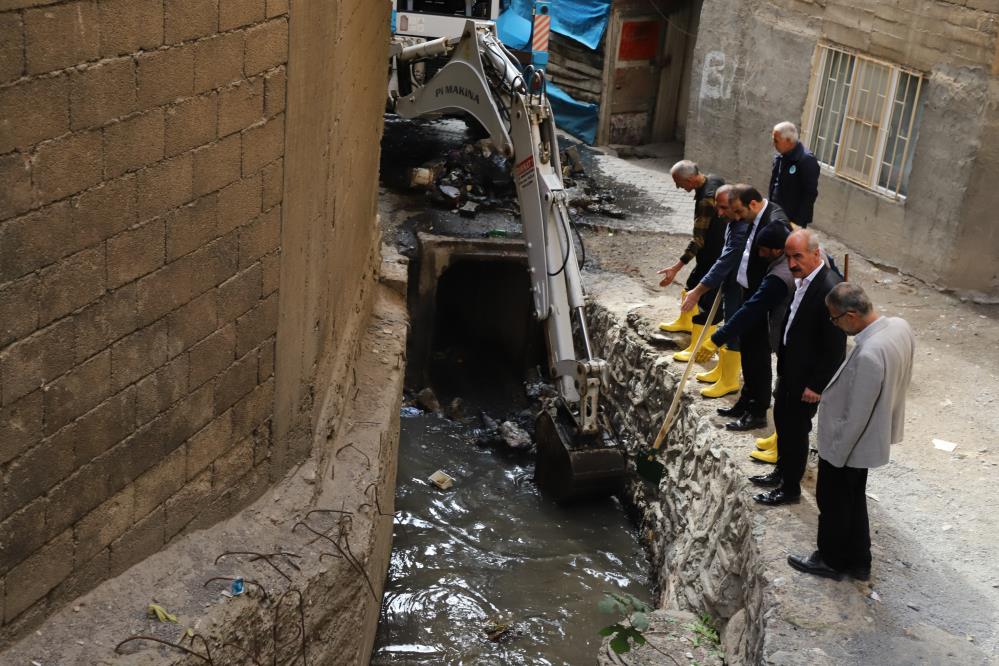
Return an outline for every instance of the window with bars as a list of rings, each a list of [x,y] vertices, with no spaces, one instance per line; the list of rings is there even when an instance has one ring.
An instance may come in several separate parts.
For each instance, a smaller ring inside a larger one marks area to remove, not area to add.
[[[810,115],[806,133],[807,143],[821,163],[838,175],[886,195],[898,198],[906,197],[914,145],[919,123],[922,77],[919,73],[835,47],[820,44],[819,65],[813,76]]]

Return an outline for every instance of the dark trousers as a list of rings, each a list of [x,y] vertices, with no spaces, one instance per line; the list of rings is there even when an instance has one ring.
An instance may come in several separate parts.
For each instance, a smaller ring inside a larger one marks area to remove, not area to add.
[[[765,416],[770,404],[772,385],[771,350],[768,322],[765,317],[750,326],[739,338],[743,379],[743,386],[739,401],[745,405],[753,416]],[[744,298],[751,296],[744,289]]]
[[[700,325],[705,325],[707,321],[707,317],[716,294],[716,290],[710,290],[702,295],[698,302],[700,312],[692,318],[693,323]],[[696,287],[707,273],[714,261],[710,261],[706,266],[701,262],[697,262],[688,277],[686,287],[688,291]],[[720,323],[723,317],[723,309],[720,305],[712,322],[712,325]]]
[[[778,377],[777,387],[774,393],[774,410],[773,415],[778,441],[778,456],[777,467],[781,474],[783,490],[790,495],[800,495],[800,483],[806,467],[809,445],[809,435],[812,425],[812,420],[817,410],[817,403],[805,403],[800,399],[804,389],[799,387],[790,387]]]
[[[822,559],[831,567],[840,571],[852,569],[868,569],[871,565],[871,546],[866,496],[867,469],[846,467],[838,468],[820,458],[816,491],[816,497],[819,513],[817,546]]]

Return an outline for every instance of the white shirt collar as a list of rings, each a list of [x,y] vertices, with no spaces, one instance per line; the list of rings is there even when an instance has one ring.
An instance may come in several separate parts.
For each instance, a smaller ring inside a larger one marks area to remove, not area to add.
[[[824,266],[824,263],[820,263],[809,275],[802,279],[795,278],[796,287],[800,289],[803,285],[807,285],[811,283],[811,282]]]
[[[765,197],[762,201],[762,206],[759,213],[754,217],[753,223],[754,229],[758,225],[765,210],[768,205],[768,201]]]

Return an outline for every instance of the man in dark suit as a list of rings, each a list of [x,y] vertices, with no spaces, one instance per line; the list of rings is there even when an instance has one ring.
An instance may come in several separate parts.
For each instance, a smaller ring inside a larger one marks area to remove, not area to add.
[[[811,224],[813,217],[813,207],[818,194],[818,183],[820,171],[819,163],[813,153],[800,142],[798,129],[794,124],[784,121],[773,127],[772,138],[776,152],[773,159],[772,173],[767,197],[781,206],[794,224],[804,228]]]
[[[766,414],[770,403],[772,377],[768,325],[764,318],[749,326],[740,337],[741,360],[743,379],[743,387],[739,399],[732,408],[717,410],[723,416],[733,416],[737,419],[725,425],[728,430],[745,431],[767,426]],[[770,262],[759,254],[759,232],[770,224],[790,225],[788,219],[781,207],[765,199],[757,189],[748,185],[737,185],[731,195],[730,210],[733,217],[749,222],[746,244],[739,264],[736,270],[736,280],[743,290],[744,300],[748,300],[761,285]]]
[[[785,245],[785,253],[796,288],[787,312],[779,345],[774,410],[779,455],[776,469],[772,473],[750,478],[757,485],[776,486],[773,490],[753,496],[756,501],[769,506],[799,501],[800,483],[806,466],[812,418],[815,414],[823,391],[845,357],[846,335],[830,319],[825,303],[826,296],[842,279],[825,264],[818,240],[810,230],[797,230],[789,236]]]

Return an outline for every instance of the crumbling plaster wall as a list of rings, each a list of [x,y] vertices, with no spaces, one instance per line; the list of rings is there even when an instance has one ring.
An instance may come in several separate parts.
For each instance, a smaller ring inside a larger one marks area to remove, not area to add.
[[[375,209],[389,16],[387,4],[356,0],[11,0],[0,4],[0,598],[0,644],[20,634],[64,603],[149,556],[185,533],[210,525],[246,506],[311,451],[314,444],[332,438],[373,298],[380,246]]]
[[[821,3],[786,0],[732,4],[721,0],[704,0],[695,51],[686,145],[687,156],[731,179],[746,180],[764,189],[769,181],[772,125],[785,118],[800,124],[806,119],[805,105],[817,42],[833,43],[924,72],[923,111],[913,159],[908,199],[899,203],[823,172],[816,210],[816,226],[842,239],[869,257],[938,285],[999,297],[994,258],[999,245],[989,212],[994,200],[984,184],[996,170],[996,67],[999,12],[993,3],[983,1],[905,0],[896,3],[836,0]]]

